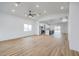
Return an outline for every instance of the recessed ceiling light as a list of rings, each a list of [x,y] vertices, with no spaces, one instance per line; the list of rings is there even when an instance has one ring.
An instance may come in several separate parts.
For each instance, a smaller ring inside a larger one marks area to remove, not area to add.
[[[17,8],[18,4],[17,3],[14,4]]]
[[[39,16],[41,15],[37,14],[35,15]]]
[[[26,9],[25,12],[27,12]]]
[[[25,14],[25,17],[27,17],[27,14]]]
[[[36,5],[37,8],[39,8],[39,5]]]
[[[68,21],[65,17],[64,19],[63,17],[62,22],[67,22]]]
[[[14,9],[11,10],[14,14],[15,10]]]
[[[44,13],[47,13],[46,9],[45,11],[44,9]]]
[[[64,8],[64,6],[61,6],[60,9],[63,10]]]

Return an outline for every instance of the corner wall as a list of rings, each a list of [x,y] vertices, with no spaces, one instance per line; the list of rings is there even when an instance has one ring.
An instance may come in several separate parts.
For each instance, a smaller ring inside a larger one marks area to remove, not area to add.
[[[69,41],[70,49],[74,50],[79,51],[79,3],[77,2],[72,3],[74,2],[70,3],[69,16],[69,29],[68,27],[69,31],[68,29],[69,36],[68,37]]]

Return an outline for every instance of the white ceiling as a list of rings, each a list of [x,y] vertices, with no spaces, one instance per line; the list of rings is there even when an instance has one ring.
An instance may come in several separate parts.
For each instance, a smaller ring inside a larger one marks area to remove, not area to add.
[[[68,24],[68,20],[67,22],[62,22],[62,20],[60,19],[50,19],[52,20],[40,21],[40,23],[42,23],[50,25],[61,24]]]
[[[25,10],[27,14],[28,12],[28,11],[30,8],[34,10],[33,11],[42,13],[42,15],[40,16],[35,17],[32,19],[37,20],[40,18],[41,18],[46,15],[60,14],[68,14],[69,10],[69,3],[67,2],[24,2],[20,3],[20,6],[16,7],[14,6],[15,2],[0,2],[0,11],[5,13],[10,14],[21,17],[27,19],[25,16]],[[62,5],[64,8],[62,11],[60,8]],[[14,9],[15,11],[15,13],[12,13],[11,10]],[[36,5],[39,5],[39,8],[36,7]],[[44,11],[45,9],[47,13],[44,13]]]

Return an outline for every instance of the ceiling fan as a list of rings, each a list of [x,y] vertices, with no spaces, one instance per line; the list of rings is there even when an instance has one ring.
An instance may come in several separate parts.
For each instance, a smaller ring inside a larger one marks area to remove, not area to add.
[[[36,16],[36,14],[31,12],[33,11],[31,10],[29,10],[28,16],[32,17]]]
[[[32,18],[31,17],[39,16],[41,14],[33,11],[34,10],[29,9],[28,13],[29,14],[25,13],[28,17]]]

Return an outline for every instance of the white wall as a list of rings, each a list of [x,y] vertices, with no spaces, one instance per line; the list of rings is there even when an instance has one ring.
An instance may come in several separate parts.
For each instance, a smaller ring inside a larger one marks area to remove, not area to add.
[[[79,3],[75,2],[77,3],[70,3],[69,18],[69,36],[68,36],[70,48],[73,50],[75,50],[79,51]]]
[[[37,28],[36,27],[36,23],[34,21],[30,21],[26,19],[21,18],[11,15],[10,15],[0,12],[0,41],[7,40],[7,39],[11,39],[24,36],[35,35],[36,34],[36,30]],[[31,24],[32,26],[32,31],[28,32],[24,32],[24,26],[25,22],[27,24]]]
[[[68,33],[68,23],[61,23],[59,24],[61,28],[61,32],[64,33]]]

